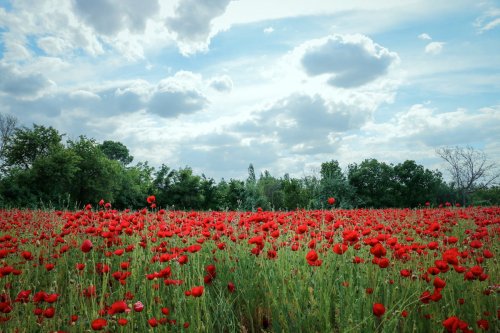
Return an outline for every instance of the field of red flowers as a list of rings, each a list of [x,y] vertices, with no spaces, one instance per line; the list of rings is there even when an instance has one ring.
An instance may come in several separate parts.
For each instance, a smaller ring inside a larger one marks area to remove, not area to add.
[[[154,206],[154,198],[149,198],[150,207],[137,211],[117,211],[104,203],[78,211],[0,210],[0,332],[143,332],[147,331],[244,332],[464,332],[498,331],[500,312],[500,269],[499,265],[500,207],[450,207],[417,209],[292,211],[288,212],[191,212],[158,210]]]

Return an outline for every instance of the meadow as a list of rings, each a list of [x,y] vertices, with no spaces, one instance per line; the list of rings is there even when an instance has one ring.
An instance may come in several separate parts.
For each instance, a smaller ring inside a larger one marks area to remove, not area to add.
[[[148,197],[148,207],[141,210],[115,210],[104,201],[79,211],[0,210],[0,332],[7,332],[268,332],[465,332],[498,331],[500,315],[500,267],[498,263],[500,248],[500,207],[456,207],[449,204],[439,208],[401,209],[309,210],[239,212],[170,211],[156,208],[154,197]]]

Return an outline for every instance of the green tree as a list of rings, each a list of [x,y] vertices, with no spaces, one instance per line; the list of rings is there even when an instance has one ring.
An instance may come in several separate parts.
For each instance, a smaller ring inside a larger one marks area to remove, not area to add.
[[[293,210],[299,208],[306,207],[308,202],[307,198],[304,193],[305,190],[302,183],[301,179],[292,178],[287,174],[285,174],[282,181],[282,187],[284,198],[283,197],[284,204],[284,208],[288,210]]]
[[[34,162],[39,157],[46,156],[50,154],[52,150],[63,148],[62,139],[63,135],[59,134],[57,130],[53,128],[34,124],[32,129],[24,127],[15,129],[10,139],[5,143],[4,152],[5,164],[7,168],[22,168],[26,170],[30,168]]]
[[[220,200],[215,180],[212,178],[207,178],[203,173],[200,182],[200,189],[202,200],[201,205],[201,209],[208,210],[217,210]]]
[[[120,177],[119,188],[116,192],[113,205],[117,208],[133,208],[137,209],[145,206],[147,197],[153,193],[153,177],[154,167],[149,166],[147,162],[143,163],[141,162],[134,166],[123,168]]]
[[[99,145],[100,150],[111,160],[116,160],[120,162],[125,166],[129,164],[133,161],[133,156],[130,155],[129,150],[125,145],[120,142],[112,141],[105,141]]]
[[[259,206],[264,209],[280,209],[284,207],[284,193],[282,189],[282,185],[280,180],[272,176],[266,169],[263,174],[260,175],[257,186],[259,190],[258,192],[263,194],[265,199]]]
[[[77,203],[82,204],[90,203],[99,201],[101,198],[112,203],[116,194],[120,187],[120,176],[123,170],[121,164],[117,161],[111,160],[103,153],[94,139],[90,139],[81,135],[77,141],[68,140],[68,149],[80,158],[77,165],[79,170],[76,178],[72,186],[71,196]]]
[[[171,200],[171,204],[181,209],[200,209],[203,202],[203,200],[200,189],[201,177],[193,174],[192,168],[185,166],[187,167],[181,168],[174,173],[172,186],[170,187],[169,196]]]
[[[422,205],[426,202],[430,202],[437,203],[438,192],[439,188],[443,182],[441,173],[437,171],[431,171],[411,160],[406,160],[405,162],[397,164],[394,168],[394,174],[397,185],[397,191],[398,197],[396,201],[397,206],[402,207],[415,207]]]
[[[354,187],[356,195],[362,206],[374,208],[390,207],[394,207],[398,205],[397,200],[397,184],[395,180],[393,167],[383,162],[379,162],[375,159],[367,159],[358,164],[352,164],[348,166],[348,180],[350,185]]]
[[[350,185],[342,171],[339,164],[335,159],[331,161],[322,163],[320,173],[321,177],[320,182],[321,189],[320,190],[320,199],[323,205],[324,205],[329,197],[334,197],[338,205],[343,208],[351,208],[357,205],[355,198],[355,193],[354,188]]]
[[[268,203],[258,184],[255,174],[254,166],[251,163],[248,168],[248,176],[244,184],[244,189],[243,196],[244,194],[243,203],[243,208],[247,210],[253,210],[258,207],[267,208]]]

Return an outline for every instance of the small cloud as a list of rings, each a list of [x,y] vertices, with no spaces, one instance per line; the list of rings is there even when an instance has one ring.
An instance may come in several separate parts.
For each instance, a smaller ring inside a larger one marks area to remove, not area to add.
[[[442,52],[443,47],[445,43],[443,42],[430,42],[425,48],[425,53],[436,55]]]
[[[314,40],[305,43],[298,48],[302,50],[301,64],[309,76],[314,76],[326,74],[330,76],[327,81],[329,85],[347,88],[358,87],[373,81],[387,73],[391,65],[398,62],[399,58],[397,54],[375,43],[367,36],[358,34],[354,35],[333,35],[322,39]]]
[[[229,92],[232,90],[233,86],[233,82],[229,76],[227,75],[223,75],[223,76],[212,78],[214,79],[210,80],[209,86],[217,91],[222,92]]]
[[[274,28],[272,27],[268,27],[266,28],[262,31],[266,34],[270,34],[274,32]]]
[[[486,31],[491,30],[497,26],[500,26],[500,18],[497,18],[493,20],[484,25],[480,30],[480,32],[482,32]]]
[[[500,9],[498,8],[491,8],[482,15],[481,17],[477,18],[474,24],[480,34],[493,29],[500,25]]]
[[[216,18],[224,14],[231,0],[216,0],[208,1],[186,0],[180,2],[175,10],[175,15],[167,18],[165,22],[167,29],[175,34],[181,53],[188,55],[197,51],[206,50],[210,41],[212,28],[212,21]]]
[[[419,35],[418,38],[422,40],[432,40],[432,39],[427,33],[423,33]]]

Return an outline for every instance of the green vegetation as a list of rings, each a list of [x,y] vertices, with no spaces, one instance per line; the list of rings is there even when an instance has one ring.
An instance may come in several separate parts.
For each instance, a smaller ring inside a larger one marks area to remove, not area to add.
[[[473,186],[467,189],[467,199],[463,201],[464,191],[444,182],[441,172],[428,170],[411,159],[395,165],[369,159],[349,165],[344,172],[335,159],[321,164],[320,174],[294,178],[287,174],[277,178],[266,171],[257,177],[253,165],[249,166],[247,180],[234,179],[217,181],[204,175],[196,175],[190,167],[172,169],[165,164],[156,169],[143,162],[132,165],[133,158],[127,147],[120,142],[106,141],[99,143],[93,139],[82,136],[75,140],[63,141],[63,136],[55,128],[36,125],[18,128],[10,124],[2,127],[0,158],[0,207],[57,208],[74,208],[103,199],[117,208],[139,208],[143,206],[143,199],[151,194],[156,195],[158,206],[179,209],[206,210],[253,210],[259,207],[268,210],[293,210],[298,208],[317,209],[324,208],[327,197],[335,197],[337,207],[346,208],[366,207],[373,208],[396,207],[417,207],[428,203],[434,206],[446,202],[498,204],[498,188],[490,186],[476,193]],[[1,121],[13,120],[2,117]]]

